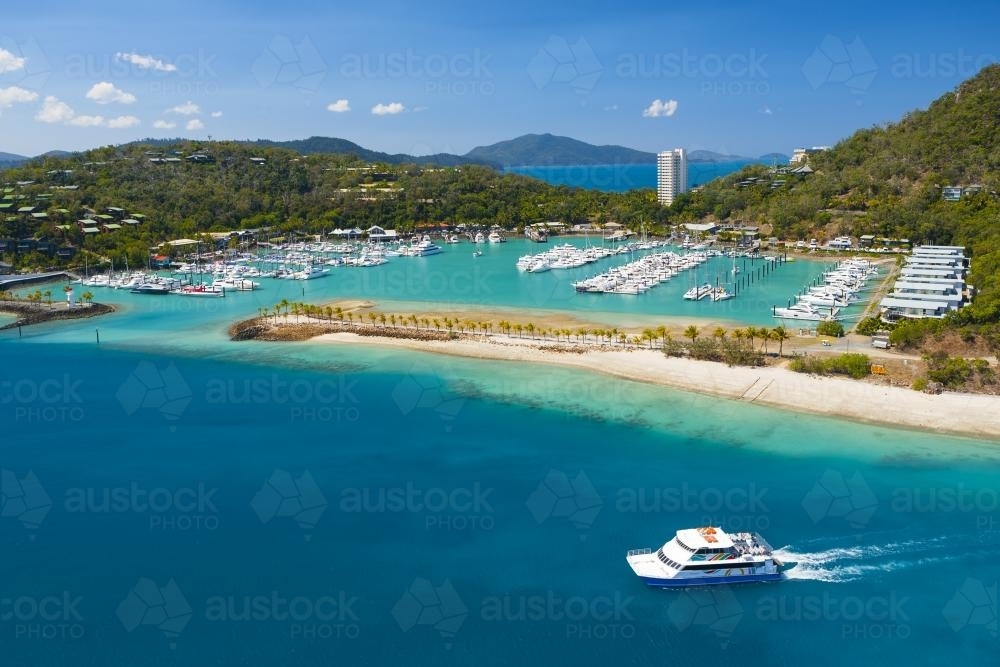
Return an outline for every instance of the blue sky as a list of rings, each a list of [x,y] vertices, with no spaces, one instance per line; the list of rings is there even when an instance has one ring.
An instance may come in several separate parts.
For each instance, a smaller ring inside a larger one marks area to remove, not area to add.
[[[749,155],[834,143],[858,128],[889,121],[926,104],[1000,56],[1000,44],[994,37],[1000,6],[990,2],[965,2],[960,10],[901,2],[771,3],[722,2],[679,5],[641,0],[622,5],[585,0],[561,7],[520,0],[484,4],[444,1],[359,3],[286,1],[282,2],[175,2],[147,7],[131,2],[81,3],[41,0],[6,7],[0,32],[0,151],[32,155],[54,148],[72,150],[153,137],[294,139],[317,135],[342,137],[377,150],[412,153],[457,152],[531,132],[551,132],[599,144],[614,143],[651,151],[677,146]]]

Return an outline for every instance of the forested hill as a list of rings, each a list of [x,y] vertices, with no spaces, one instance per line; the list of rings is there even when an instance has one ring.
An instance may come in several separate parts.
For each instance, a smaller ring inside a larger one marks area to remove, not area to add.
[[[971,309],[963,309],[964,316],[1000,321],[1000,149],[1000,65],[991,65],[938,99],[926,109],[910,112],[898,122],[858,131],[828,151],[812,153],[808,158],[809,174],[775,173],[765,166],[752,166],[678,199],[671,212],[673,217],[688,221],[711,216],[723,220],[748,220],[765,226],[766,231],[781,238],[831,238],[843,234],[906,238],[918,243],[969,245],[973,254],[972,282],[983,291]],[[963,187],[963,194],[957,202],[943,199],[944,187]]]
[[[349,155],[320,154],[304,155],[282,148],[265,148],[237,142],[181,142],[173,144],[106,147],[64,157],[40,159],[3,172],[0,198],[0,239],[45,239],[61,245],[100,249],[107,257],[123,245],[143,263],[147,249],[166,240],[206,232],[269,227],[278,232],[328,233],[335,228],[366,228],[374,224],[405,231],[426,223],[519,226],[556,219],[570,223],[615,221],[637,227],[641,220],[651,225],[666,220],[667,211],[657,204],[652,190],[612,193],[552,186],[535,179],[474,165],[455,167],[373,164]],[[84,235],[80,228],[120,222],[107,217],[131,218],[143,214],[141,225],[127,225],[108,233]],[[4,255],[1,259],[27,267],[32,259]]]

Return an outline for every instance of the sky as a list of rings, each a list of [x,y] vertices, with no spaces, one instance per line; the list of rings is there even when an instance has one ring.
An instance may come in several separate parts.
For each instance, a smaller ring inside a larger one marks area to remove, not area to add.
[[[627,3],[586,0],[558,5],[522,0],[480,4],[447,0],[356,2],[292,0],[277,2],[218,0],[146,4],[113,0],[97,3],[38,0],[5,7],[0,25],[0,151],[32,156],[52,149],[77,150],[146,138],[295,139],[318,135],[348,139],[368,148],[395,153],[459,152],[528,133],[554,133],[598,144],[617,144],[648,151],[679,147],[750,156],[835,143],[857,129],[888,122],[925,105],[1000,57],[995,28],[1000,15],[998,2],[966,1],[960,9],[926,2],[730,2],[678,4],[637,0]]]

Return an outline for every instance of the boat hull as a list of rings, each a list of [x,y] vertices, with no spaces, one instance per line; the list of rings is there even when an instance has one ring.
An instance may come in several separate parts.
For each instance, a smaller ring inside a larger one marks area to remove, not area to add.
[[[717,585],[727,585],[741,583],[768,582],[781,580],[784,575],[780,572],[770,574],[761,574],[690,578],[679,579],[673,578],[668,579],[648,577],[639,577],[643,582],[652,587],[663,588],[687,588]]]

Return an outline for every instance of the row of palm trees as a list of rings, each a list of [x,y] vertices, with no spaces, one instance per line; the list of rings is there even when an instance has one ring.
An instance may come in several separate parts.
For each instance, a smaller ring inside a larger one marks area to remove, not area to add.
[[[413,314],[406,315],[371,311],[363,314],[346,311],[340,306],[320,306],[283,300],[271,308],[264,307],[257,310],[264,319],[272,318],[276,325],[281,317],[286,324],[291,314],[298,323],[302,317],[332,321],[364,324],[366,318],[371,326],[386,326],[441,331],[489,335],[497,330],[505,335],[537,339],[584,343],[589,342],[628,345],[642,345],[647,342],[651,349],[655,341],[662,345],[672,338],[666,326],[644,329],[640,335],[631,335],[616,328],[591,328],[587,327],[567,328],[538,326],[531,322],[523,323],[501,320],[495,324],[491,321],[480,321],[443,316],[439,317],[420,316]],[[791,337],[783,325],[773,328],[748,326],[730,331],[718,326],[711,335],[720,341],[730,335],[740,342],[748,342],[751,349],[760,341],[760,349],[767,354],[767,342],[778,342],[780,357],[783,352],[783,343]],[[694,342],[703,332],[692,324],[684,330],[683,336]]]
[[[712,337],[720,341],[730,335],[740,343],[748,342],[750,349],[756,349],[766,354],[768,353],[768,342],[777,342],[779,347],[778,356],[783,356],[783,343],[791,338],[785,326],[778,326],[773,328],[749,326],[744,328],[738,328],[728,332],[724,327],[716,327],[712,333]],[[683,332],[684,338],[691,338],[692,345],[702,333],[695,325],[690,325]],[[760,346],[755,348],[755,341],[760,341]]]

